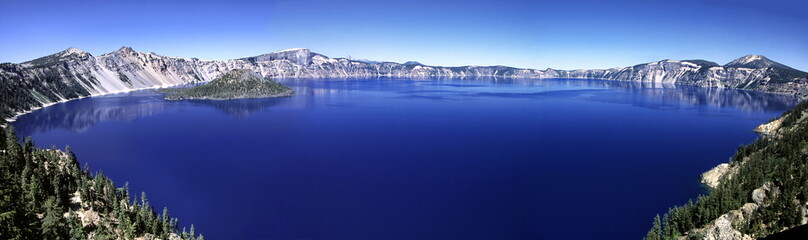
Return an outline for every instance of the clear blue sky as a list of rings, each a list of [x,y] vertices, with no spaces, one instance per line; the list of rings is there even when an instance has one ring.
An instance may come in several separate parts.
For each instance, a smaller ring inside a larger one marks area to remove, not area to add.
[[[808,68],[808,1],[797,0],[735,1],[726,0],[676,1],[481,1],[471,0],[459,1],[419,0],[397,1],[334,1],[312,0],[288,1],[161,1],[136,0],[70,1],[0,0],[0,62],[20,62],[57,52],[72,46],[97,55],[116,50],[121,46],[130,46],[137,50],[172,56],[222,60],[256,55],[288,48],[308,48],[328,56],[401,62],[413,60],[432,65],[505,65],[518,67],[567,69],[617,67],[664,59],[706,59],[723,64],[746,54],[760,54],[804,71]]]

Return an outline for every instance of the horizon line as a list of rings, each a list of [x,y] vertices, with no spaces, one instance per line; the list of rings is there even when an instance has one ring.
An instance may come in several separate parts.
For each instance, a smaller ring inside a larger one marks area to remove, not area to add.
[[[138,51],[131,47],[124,45],[115,50],[96,55],[76,47],[69,47],[64,50],[32,59],[17,63],[9,62],[0,62],[0,64],[9,63],[16,64],[20,64],[74,49],[90,54],[92,56],[100,56],[116,52],[126,48],[136,52],[143,53],[149,53],[165,57],[188,59],[196,59],[202,61],[222,61],[237,60],[260,56],[268,54],[283,52],[287,51],[306,50],[312,53],[320,55],[332,59],[346,59],[351,61],[364,62],[366,61],[371,62],[388,63],[405,64],[411,62],[419,63],[419,65],[431,67],[505,67],[518,69],[539,70],[561,70],[565,71],[588,70],[604,70],[620,68],[625,68],[643,64],[668,61],[686,62],[691,61],[708,61],[717,64],[722,67],[736,60],[749,56],[760,56],[774,62],[779,63],[796,70],[803,71],[770,59],[764,55],[758,54],[747,54],[740,57],[736,58],[729,62],[724,64],[720,64],[714,61],[699,58],[693,59],[687,59],[679,60],[666,58],[654,61],[639,63],[629,66],[601,68],[583,68],[565,69],[548,67],[544,68],[530,68],[516,67],[505,65],[458,65],[454,66],[440,65],[432,65],[424,64],[416,60],[411,60],[404,62],[398,62],[382,60],[358,59],[350,57],[331,57],[314,51],[310,48],[303,47],[301,48],[290,48],[277,50],[270,52],[238,58],[222,59],[201,59],[197,57],[183,57],[166,55],[151,51]]]

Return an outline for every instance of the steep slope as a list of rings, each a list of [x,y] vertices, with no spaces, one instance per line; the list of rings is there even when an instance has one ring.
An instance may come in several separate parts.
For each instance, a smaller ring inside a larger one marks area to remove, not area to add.
[[[752,239],[761,238],[803,225],[808,224],[808,145],[808,102],[803,102],[784,114],[779,118],[755,129],[764,135],[753,143],[739,148],[730,163],[720,165],[703,176],[705,183],[709,183],[713,190],[707,195],[699,196],[697,200],[672,209],[661,218],[657,217],[646,239]]]
[[[190,232],[178,231],[178,220],[170,217],[168,210],[164,208],[161,215],[157,214],[147,200],[145,193],[139,198],[131,198],[127,185],[117,188],[112,181],[100,172],[92,176],[86,167],[82,171],[76,158],[68,149],[64,152],[53,149],[38,149],[29,138],[21,145],[13,129],[0,129],[0,239],[151,239],[196,240],[203,239],[202,235],[197,235],[192,224]]]
[[[794,69],[783,64],[771,60],[762,55],[748,55],[732,61],[724,66],[726,68],[735,68],[758,69],[765,69],[769,82],[786,83],[794,81],[796,79],[803,79],[808,77],[808,73]]]
[[[154,53],[137,52],[126,46],[116,51],[98,56],[73,48],[48,56],[19,64],[6,63],[0,64],[0,91],[3,97],[0,102],[0,115],[5,119],[11,119],[18,114],[61,101],[83,97],[150,88],[154,88],[209,81],[233,69],[246,69],[270,78],[322,78],[345,77],[456,77],[461,78],[484,77],[500,77],[537,79],[548,78],[583,78],[624,81],[687,84],[705,87],[736,88],[808,97],[808,74],[786,67],[762,57],[748,56],[723,66],[705,60],[666,60],[620,68],[585,70],[524,69],[502,66],[476,66],[446,67],[430,66],[415,62],[400,63],[388,62],[360,61],[342,58],[332,58],[303,49],[292,49],[246,58],[223,61],[210,61],[162,56]]]
[[[771,60],[761,55],[747,55],[740,58],[734,60],[723,66],[725,67],[732,68],[768,68],[770,67],[779,68],[792,69],[789,67]]]
[[[241,69],[235,69],[213,80],[208,84],[191,88],[173,89],[163,89],[167,94],[165,98],[169,100],[196,99],[223,100],[232,99],[259,98],[289,96],[293,95],[294,91],[287,87],[270,79],[266,79],[256,73],[249,70]]]

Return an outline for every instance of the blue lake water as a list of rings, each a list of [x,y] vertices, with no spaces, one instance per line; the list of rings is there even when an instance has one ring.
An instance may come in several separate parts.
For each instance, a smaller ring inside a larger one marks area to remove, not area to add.
[[[794,105],[794,98],[736,90],[590,80],[448,79],[381,79],[282,79],[297,92],[296,97],[224,101],[164,101],[159,93],[144,91],[82,99],[48,107],[23,116],[13,123],[20,136],[31,135],[40,147],[69,145],[83,164],[87,162],[93,171],[100,169],[120,185],[128,181],[133,192],[145,191],[158,212],[166,205],[183,226],[193,225],[209,239],[641,239],[649,228],[654,215],[705,192],[698,182],[699,174],[729,159],[738,146],[750,142],[758,136],[751,130]]]

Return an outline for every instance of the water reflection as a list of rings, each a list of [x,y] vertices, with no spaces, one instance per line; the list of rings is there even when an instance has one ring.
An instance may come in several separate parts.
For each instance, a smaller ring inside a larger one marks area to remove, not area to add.
[[[691,86],[656,83],[592,81],[593,83],[606,87],[625,90],[623,94],[599,94],[593,95],[588,99],[596,101],[629,104],[637,106],[656,108],[668,106],[707,106],[721,108],[732,107],[749,112],[757,111],[778,112],[787,110],[797,103],[797,99],[792,96],[722,88],[706,88]]]
[[[275,105],[279,104],[286,100],[286,98],[262,98],[260,99],[244,99],[223,101],[215,100],[186,100],[187,102],[202,105],[210,106],[233,117],[242,118],[246,117]]]
[[[83,132],[102,122],[110,121],[123,122],[131,122],[141,118],[154,116],[164,112],[175,111],[187,106],[200,106],[213,108],[233,117],[242,118],[282,103],[289,98],[275,98],[249,99],[225,101],[201,100],[169,101],[164,100],[162,94],[146,91],[82,99],[55,105],[21,116],[13,125],[20,136],[28,136],[38,132],[45,132],[57,129],[63,129],[75,132]]]
[[[593,101],[624,104],[657,109],[675,109],[681,107],[704,106],[721,108],[732,107],[750,112],[756,111],[777,112],[784,111],[793,106],[797,103],[797,99],[789,95],[768,94],[759,92],[721,88],[705,88],[693,86],[665,83],[643,82],[631,82],[575,79],[510,79],[476,78],[463,80],[463,84],[457,83],[457,79],[445,79],[437,80],[438,83],[418,84],[425,87],[414,90],[406,90],[397,92],[406,98],[417,98],[439,100],[459,100],[477,97],[524,98],[542,99],[551,98],[579,98]],[[523,89],[505,88],[488,88],[484,86],[510,86],[512,84]]]
[[[13,124],[20,136],[28,136],[35,132],[44,132],[56,129],[65,129],[76,132],[83,132],[100,122],[111,120],[126,122],[130,122],[143,117],[152,116],[165,111],[167,106],[160,96],[155,96],[151,94],[145,94],[139,93],[119,94],[109,96],[80,99],[47,107],[19,117]]]
[[[82,132],[103,121],[115,121],[128,122],[189,106],[211,107],[233,117],[244,118],[279,105],[300,109],[311,109],[319,105],[331,107],[349,107],[365,103],[355,101],[351,96],[357,94],[390,94],[386,97],[404,99],[419,99],[439,101],[451,100],[466,101],[485,98],[580,99],[591,101],[624,104],[656,109],[676,109],[684,107],[705,106],[721,108],[731,107],[751,112],[762,111],[770,112],[787,110],[797,102],[793,96],[767,94],[756,92],[716,88],[704,88],[660,83],[607,81],[572,79],[547,79],[543,80],[527,79],[479,78],[454,79],[450,78],[432,79],[412,79],[378,78],[374,79],[282,79],[278,81],[291,86],[298,93],[292,97],[222,101],[202,100],[190,100],[174,102],[164,101],[161,94],[150,91],[143,91],[77,100],[45,108],[22,116],[13,124],[21,136],[58,129]]]

